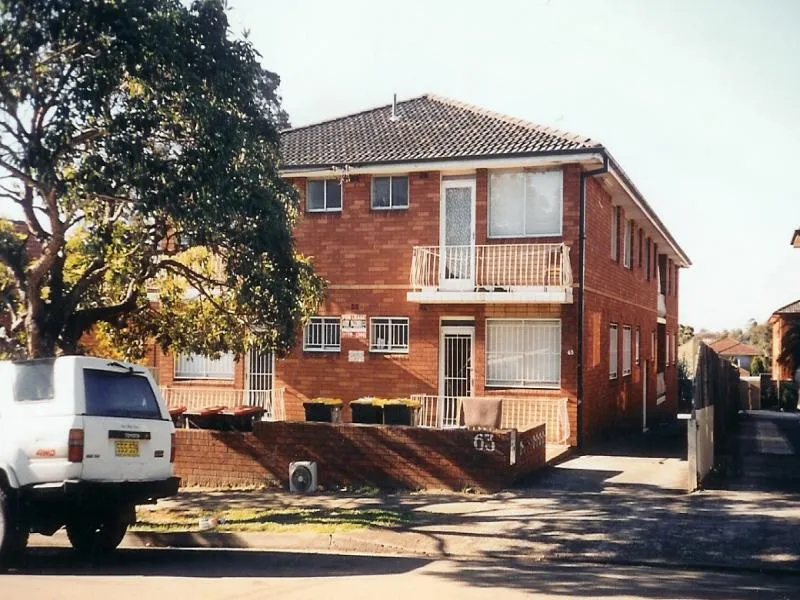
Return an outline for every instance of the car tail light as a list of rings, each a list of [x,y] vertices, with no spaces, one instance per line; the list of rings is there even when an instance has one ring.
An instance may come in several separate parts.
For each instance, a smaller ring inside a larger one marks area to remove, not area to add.
[[[170,463],[174,463],[175,459],[176,451],[176,434],[173,432],[171,435],[170,459]]]
[[[83,461],[84,447],[84,431],[81,429],[70,429],[68,441],[68,461],[74,463],[80,463]]]

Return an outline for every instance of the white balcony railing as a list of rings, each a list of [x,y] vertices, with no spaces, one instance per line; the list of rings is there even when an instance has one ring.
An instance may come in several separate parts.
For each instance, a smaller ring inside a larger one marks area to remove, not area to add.
[[[568,402],[567,398],[529,397],[501,397],[501,428],[523,430],[542,423],[546,424],[546,443],[557,444],[566,444],[570,436],[570,429],[567,406]],[[412,398],[421,402],[416,425],[442,429],[461,427],[462,398],[431,395],[413,395]]]
[[[413,252],[410,281],[411,289],[417,291],[434,288],[452,289],[462,284],[460,289],[471,289],[479,291],[511,291],[522,288],[562,288],[571,287],[573,282],[568,246],[561,244],[495,244],[471,246],[431,246],[415,247]]]
[[[189,411],[195,411],[214,406],[223,406],[231,408],[237,406],[257,406],[265,409],[264,420],[272,421],[285,420],[285,405],[284,396],[285,388],[277,388],[273,390],[253,390],[214,388],[186,387],[162,387],[161,392],[168,407],[173,408],[185,407]]]

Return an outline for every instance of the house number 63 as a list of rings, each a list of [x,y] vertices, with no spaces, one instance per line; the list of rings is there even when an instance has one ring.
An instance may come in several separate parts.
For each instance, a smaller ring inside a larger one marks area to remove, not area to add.
[[[474,447],[477,451],[484,452],[494,452],[496,448],[492,433],[479,433],[475,435],[473,443]]]

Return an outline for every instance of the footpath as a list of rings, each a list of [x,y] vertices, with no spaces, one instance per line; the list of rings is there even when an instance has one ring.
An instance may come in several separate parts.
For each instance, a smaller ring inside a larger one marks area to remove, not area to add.
[[[238,515],[238,521],[265,531],[223,532],[230,522],[208,531],[133,531],[126,536],[123,546],[248,548],[293,551],[373,553],[409,556],[482,559],[512,558],[533,561],[566,561],[785,572],[800,572],[800,491],[756,485],[763,480],[753,476],[690,494],[685,493],[687,463],[681,455],[682,433],[678,430],[635,437],[565,461],[534,476],[514,490],[490,495],[431,493],[368,494],[348,492],[301,496],[273,490],[188,490],[156,507],[156,514]],[[747,442],[748,452],[768,452],[772,448],[800,453],[792,443],[772,443],[767,445]],[[34,537],[31,544],[66,545],[64,536]],[[781,429],[762,426],[772,436],[781,431],[795,433],[792,424],[781,420]],[[743,463],[757,465],[770,459],[763,457]],[[149,521],[146,507],[139,515],[140,520]]]

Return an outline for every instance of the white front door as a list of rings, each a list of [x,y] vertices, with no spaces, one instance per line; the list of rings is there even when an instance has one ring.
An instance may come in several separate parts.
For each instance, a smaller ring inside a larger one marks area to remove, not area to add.
[[[440,226],[440,288],[451,290],[466,290],[474,288],[475,252],[475,178],[460,178],[442,180]]]

